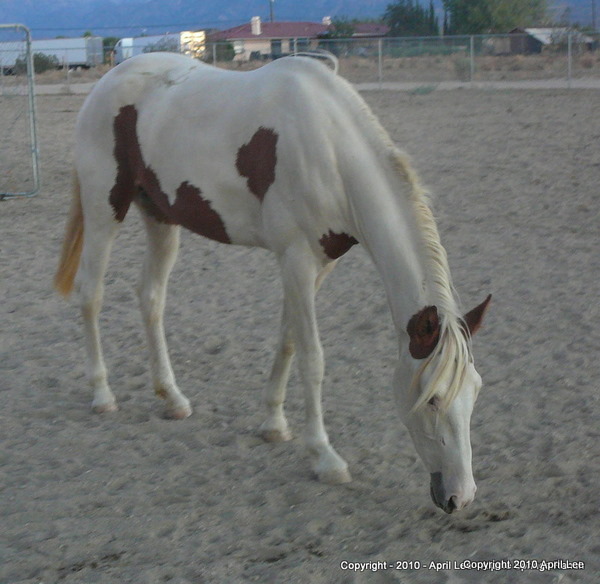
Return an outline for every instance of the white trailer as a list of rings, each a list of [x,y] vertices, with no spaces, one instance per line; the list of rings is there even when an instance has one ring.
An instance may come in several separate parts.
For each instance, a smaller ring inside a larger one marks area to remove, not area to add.
[[[83,67],[87,68],[102,64],[104,59],[103,50],[103,37],[82,37],[80,38],[71,38],[40,40],[34,40],[32,44],[32,53],[42,53],[48,56],[55,56],[63,68],[70,68]]]
[[[75,68],[80,67],[87,68],[102,64],[104,59],[103,50],[103,37],[82,37],[80,38],[70,38],[35,40],[31,41],[31,51],[33,55],[39,53],[56,58],[60,67],[65,68]],[[19,59],[23,59],[24,55],[21,49],[11,42],[0,42],[0,71],[5,74],[9,74],[13,72],[14,67]]]
[[[184,31],[179,33],[137,37],[129,37],[120,39],[115,45],[115,64],[119,64],[127,59],[140,54],[150,52],[174,52],[183,54],[187,54],[193,57],[198,58],[203,55],[205,48],[206,36],[204,31]]]

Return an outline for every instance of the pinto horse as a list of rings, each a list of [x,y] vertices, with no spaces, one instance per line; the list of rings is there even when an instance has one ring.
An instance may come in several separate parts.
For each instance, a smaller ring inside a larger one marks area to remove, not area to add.
[[[139,208],[147,231],[147,248],[138,292],[149,345],[154,392],[166,401],[167,415],[183,419],[191,414],[190,402],[177,387],[169,359],[163,325],[167,281],[178,250],[180,226],[222,243],[266,248],[275,253],[282,273],[284,300],[281,328],[273,368],[265,393],[266,418],[260,430],[267,441],[283,441],[291,439],[283,407],[292,357],[297,354],[306,403],[305,443],[318,479],[332,484],[350,481],[347,464],[331,446],[323,421],[321,395],[324,363],[315,314],[315,292],[340,257],[355,243],[363,246],[377,267],[384,284],[397,333],[400,353],[394,381],[402,418],[431,477],[431,494],[435,504],[449,513],[472,502],[476,488],[471,470],[470,416],[482,382],[472,363],[471,336],[479,328],[490,298],[462,317],[453,290],[447,259],[425,192],[405,155],[398,150],[355,89],[324,65],[306,57],[283,58],[252,72],[227,72],[180,55],[154,53],[132,58],[105,75],[87,98],[77,120],[74,194],[55,286],[64,295],[77,288],[83,315],[87,354],[87,374],[94,391],[93,410],[106,413],[118,407],[108,383],[97,324],[111,242],[133,203]]]

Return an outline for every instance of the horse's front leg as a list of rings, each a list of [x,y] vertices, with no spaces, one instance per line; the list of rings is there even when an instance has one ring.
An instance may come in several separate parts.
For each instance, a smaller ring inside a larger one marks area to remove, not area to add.
[[[284,304],[279,342],[277,347],[275,359],[265,393],[264,399],[267,412],[267,418],[260,428],[261,435],[267,442],[279,442],[291,440],[291,436],[284,410],[284,404],[291,365],[295,351],[295,344],[292,338],[289,323],[289,318]]]
[[[284,303],[280,334],[275,359],[265,393],[264,399],[267,412],[267,418],[260,428],[260,433],[265,440],[271,442],[280,442],[290,440],[292,435],[289,429],[284,410],[284,405],[291,365],[295,352],[295,346],[290,325],[290,317]],[[332,271],[337,262],[333,261],[326,265],[318,275],[315,285],[315,293],[319,289],[326,276]]]
[[[318,333],[315,308],[315,293],[320,267],[307,245],[306,249],[289,249],[281,259],[285,304],[284,313],[289,319],[290,334],[295,343],[296,351],[301,379],[304,388],[306,413],[305,445],[311,458],[312,466],[320,481],[332,484],[348,483],[351,479],[346,462],[338,455],[331,445],[324,425],[321,400],[324,365],[323,353]]]

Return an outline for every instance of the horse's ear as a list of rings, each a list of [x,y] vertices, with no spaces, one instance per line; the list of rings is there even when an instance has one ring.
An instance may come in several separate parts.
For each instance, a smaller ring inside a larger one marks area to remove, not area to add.
[[[407,329],[410,338],[409,349],[411,356],[416,359],[423,359],[429,356],[436,347],[439,340],[440,326],[438,314],[436,306],[429,306],[424,308],[410,319]]]
[[[483,319],[491,301],[492,295],[490,294],[482,303],[466,314],[463,318],[470,335],[474,335],[482,325]]]

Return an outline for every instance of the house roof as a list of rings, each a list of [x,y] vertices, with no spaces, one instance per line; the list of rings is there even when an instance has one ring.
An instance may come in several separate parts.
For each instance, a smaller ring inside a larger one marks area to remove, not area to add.
[[[327,33],[328,29],[327,25],[321,23],[307,22],[260,22],[261,34],[257,35],[252,33],[252,24],[249,22],[243,25],[215,33],[209,36],[211,41],[226,40],[257,39],[299,38],[314,38],[320,35]]]
[[[576,42],[593,42],[592,38],[585,35],[576,30],[564,27],[553,27],[549,28],[516,28],[510,31],[512,33],[525,33],[536,39],[539,42],[544,45],[548,45],[565,40],[570,33]]]

